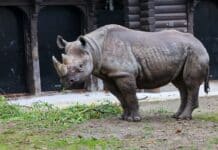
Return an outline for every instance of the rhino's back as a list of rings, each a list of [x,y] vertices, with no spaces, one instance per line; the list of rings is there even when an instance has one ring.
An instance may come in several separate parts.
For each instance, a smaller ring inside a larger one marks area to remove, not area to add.
[[[140,86],[140,83],[145,83],[147,84],[141,88],[152,88],[160,86],[166,84],[176,77],[182,70],[184,64],[188,55],[193,54],[195,58],[199,55],[208,55],[205,49],[203,46],[195,37],[188,33],[183,33],[173,30],[164,31],[158,32],[145,32],[137,31],[118,26],[110,26],[107,33],[104,50],[106,51],[105,57],[112,56],[112,60],[116,60],[117,64],[112,66],[125,71],[128,70],[132,71],[137,67],[136,63],[139,65],[137,74],[138,86]],[[132,54],[135,56],[133,60]]]

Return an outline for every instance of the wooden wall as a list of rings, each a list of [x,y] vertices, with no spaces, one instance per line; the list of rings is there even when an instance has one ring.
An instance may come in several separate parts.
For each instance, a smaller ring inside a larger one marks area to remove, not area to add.
[[[176,29],[180,31],[187,32],[188,25],[187,20],[187,4],[186,0],[154,0],[155,4],[155,31],[172,28]]]
[[[132,29],[140,29],[140,0],[126,0],[125,3],[125,26],[126,26]]]
[[[27,18],[25,21],[25,27],[26,47],[25,54],[26,52],[27,73],[27,77],[28,91],[33,94],[39,94],[41,91],[40,68],[39,64],[38,43],[38,36],[37,38],[38,29],[37,25],[39,12],[44,7],[50,5],[72,5],[78,7],[81,11],[83,15],[84,30],[83,28],[84,33],[89,32],[97,28],[97,23],[96,10],[102,9],[105,4],[105,0],[40,0],[0,0],[0,6],[13,6],[18,7],[26,14]],[[196,0],[188,1],[190,0],[122,0],[124,9],[124,23],[127,27],[138,30],[149,31],[157,31],[165,29],[169,29],[173,28],[185,32],[192,32],[193,26],[193,12],[192,8],[194,3]],[[91,77],[87,84],[86,89],[92,89],[97,90],[101,89],[101,85],[95,77]]]
[[[140,0],[140,16],[141,30],[146,31],[155,31],[155,9],[154,0]]]

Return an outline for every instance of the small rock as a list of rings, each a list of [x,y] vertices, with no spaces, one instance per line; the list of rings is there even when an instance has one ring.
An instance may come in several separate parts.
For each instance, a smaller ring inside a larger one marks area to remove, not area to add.
[[[181,129],[177,129],[175,133],[178,134],[182,132],[182,130]]]

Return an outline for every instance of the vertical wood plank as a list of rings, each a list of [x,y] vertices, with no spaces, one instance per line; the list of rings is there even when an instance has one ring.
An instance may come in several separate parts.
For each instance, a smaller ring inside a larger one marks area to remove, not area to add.
[[[34,8],[37,10],[33,11],[33,12],[30,18],[30,39],[31,45],[30,43],[30,48],[31,54],[30,52],[32,59],[31,64],[29,64],[32,69],[31,68],[32,74],[31,72],[32,78],[32,82],[31,93],[36,95],[41,93],[41,87],[40,72],[39,61],[38,44],[38,38],[37,34],[38,30],[38,8]]]

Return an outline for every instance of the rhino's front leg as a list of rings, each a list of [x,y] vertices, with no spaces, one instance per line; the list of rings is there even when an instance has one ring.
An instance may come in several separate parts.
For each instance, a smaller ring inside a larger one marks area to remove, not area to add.
[[[123,96],[120,91],[116,85],[113,80],[104,80],[103,83],[104,81],[104,85],[116,98],[117,96],[117,98],[120,102],[123,109],[123,113],[120,118],[120,119],[124,120],[126,117],[127,115],[128,117],[128,111],[127,104]]]
[[[119,77],[115,79],[116,86],[117,86],[122,95],[127,106],[127,112],[128,113],[124,114],[123,119],[129,121],[140,121],[141,119],[140,115],[139,114],[139,108],[138,101],[136,95],[136,82],[134,76],[127,76],[125,77]]]

